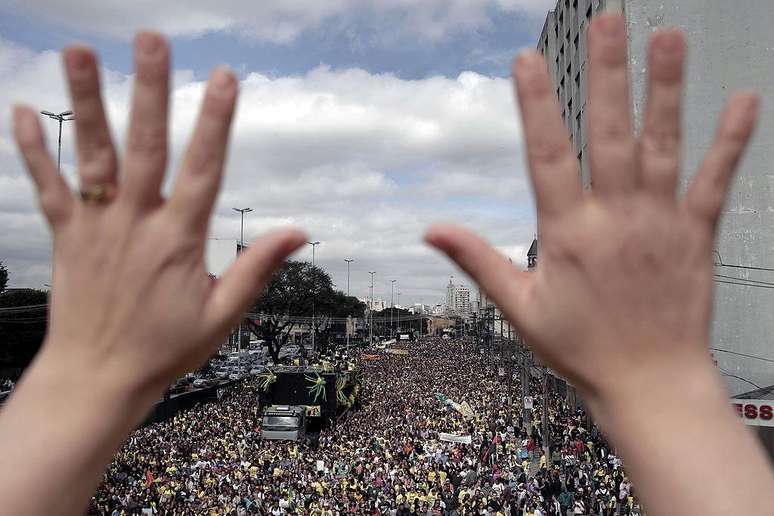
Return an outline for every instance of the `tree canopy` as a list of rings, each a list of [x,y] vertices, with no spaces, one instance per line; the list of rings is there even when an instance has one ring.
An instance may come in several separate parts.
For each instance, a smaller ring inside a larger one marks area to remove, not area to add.
[[[4,292],[7,286],[8,280],[8,271],[7,269],[0,260],[0,294]]]
[[[256,324],[254,320],[248,327],[264,340],[276,363],[281,348],[287,341],[292,330],[301,324],[307,324],[298,318],[310,317],[315,313],[315,333],[330,327],[330,317],[362,317],[366,305],[353,297],[349,297],[339,291],[334,290],[331,278],[324,270],[307,262],[290,260],[273,277],[253,307],[253,311],[261,315]]]
[[[19,371],[27,366],[40,348],[46,331],[47,313],[47,306],[14,311],[0,312],[0,369]],[[47,304],[47,292],[33,289],[13,289],[0,293],[0,307],[5,309],[43,305]]]

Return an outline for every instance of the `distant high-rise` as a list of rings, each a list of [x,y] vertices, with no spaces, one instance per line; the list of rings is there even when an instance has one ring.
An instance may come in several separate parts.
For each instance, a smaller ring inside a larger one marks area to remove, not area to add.
[[[774,157],[771,144],[774,139],[774,108],[769,100],[774,97],[774,68],[771,64],[774,46],[774,7],[771,0],[748,0],[741,2],[722,0],[559,0],[547,17],[537,46],[546,58],[566,125],[570,133],[584,188],[593,186],[590,174],[586,126],[587,64],[586,32],[591,18],[605,9],[614,8],[622,11],[626,20],[633,117],[636,129],[642,126],[647,80],[647,42],[652,31],[662,26],[682,28],[689,37],[683,127],[683,173],[680,183],[683,191],[698,167],[714,136],[714,129],[723,104],[733,90],[750,88],[759,91],[764,101],[757,132],[740,169],[718,232],[716,260],[716,297],[711,346],[721,372],[726,376],[732,395],[774,383],[774,368],[765,359],[774,359],[774,292],[768,284],[774,283],[774,272],[760,269],[774,269],[774,174],[770,171]]]
[[[470,294],[469,288],[463,285],[455,284],[450,280],[447,286],[446,301],[446,308],[449,313],[455,315],[466,316],[471,313]]]

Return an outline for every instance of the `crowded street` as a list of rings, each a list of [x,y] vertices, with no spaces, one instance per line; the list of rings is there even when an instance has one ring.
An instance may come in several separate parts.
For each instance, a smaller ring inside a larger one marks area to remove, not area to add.
[[[518,375],[507,382],[470,341],[429,338],[409,345],[407,354],[380,353],[366,349],[359,358],[365,382],[361,408],[349,412],[333,427],[323,430],[317,443],[309,439],[303,443],[261,440],[257,381],[250,379],[229,390],[220,400],[204,403],[165,422],[152,424],[134,432],[110,465],[90,507],[93,514],[305,514],[442,515],[489,514],[494,515],[639,514],[639,508],[619,458],[612,454],[595,428],[584,428],[584,413],[568,410],[566,402],[555,397],[549,401],[549,417],[552,422],[552,464],[542,451],[540,380],[533,380],[534,403],[532,432],[528,434],[519,407]],[[460,442],[441,441],[441,434],[456,436]],[[467,405],[472,411],[455,409]]]

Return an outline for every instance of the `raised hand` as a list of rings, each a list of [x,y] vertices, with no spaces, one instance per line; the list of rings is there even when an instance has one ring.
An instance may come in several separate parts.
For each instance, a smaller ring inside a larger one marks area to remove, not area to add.
[[[673,29],[656,32],[650,43],[647,103],[642,133],[633,134],[624,22],[621,16],[608,14],[596,18],[589,28],[589,89],[587,126],[593,187],[585,193],[581,188],[579,169],[542,56],[525,51],[514,63],[515,86],[525,131],[529,172],[535,193],[539,225],[539,263],[536,272],[521,272],[479,237],[458,227],[434,226],[425,237],[475,279],[515,325],[538,356],[580,388],[599,423],[621,451],[650,514],[764,514],[773,497],[756,495],[761,490],[771,492],[773,478],[761,450],[732,415],[721,381],[713,369],[708,348],[713,286],[712,270],[714,233],[735,169],[755,126],[758,102],[754,93],[737,93],[727,102],[714,141],[685,196],[676,192],[681,160],[681,103],[685,46],[682,35]],[[733,441],[734,452],[707,459],[706,454]]]
[[[203,261],[209,219],[222,177],[231,121],[237,96],[237,81],[227,69],[214,69],[208,83],[199,118],[169,199],[162,199],[160,189],[167,165],[167,118],[169,90],[169,50],[161,36],[145,32],[137,37],[136,80],[125,156],[118,158],[111,140],[102,103],[95,55],[88,48],[70,47],[63,54],[74,109],[81,195],[75,199],[55,168],[45,148],[38,119],[30,108],[17,108],[15,115],[17,141],[40,195],[41,206],[54,232],[54,273],[48,342],[81,364],[82,371],[93,371],[109,365],[113,374],[130,375],[138,380],[161,384],[198,365],[211,354],[237,320],[239,312],[254,300],[262,285],[287,254],[304,242],[299,231],[279,231],[257,242],[217,284],[209,278]]]
[[[64,514],[81,512],[102,470],[117,446],[174,378],[199,366],[213,352],[287,255],[304,243],[304,234],[294,230],[277,231],[253,243],[221,280],[212,281],[203,262],[208,223],[221,180],[237,90],[237,79],[225,68],[212,71],[198,120],[169,199],[163,199],[160,189],[167,165],[167,119],[169,88],[169,52],[166,42],[157,34],[146,32],[136,37],[136,79],[125,155],[120,160],[112,143],[105,116],[95,55],[87,48],[76,46],[64,50],[64,62],[75,114],[80,192],[74,197],[45,149],[41,127],[32,108],[18,107],[15,112],[15,136],[38,191],[41,207],[54,233],[53,276],[48,334],[40,353],[0,415],[0,503],[7,514]]]
[[[683,83],[684,42],[681,33],[666,29],[655,34],[651,43],[647,107],[642,133],[637,137],[632,130],[624,27],[621,18],[610,14],[597,19],[589,29],[589,68],[588,133],[593,189],[582,192],[579,169],[542,56],[527,51],[514,62],[514,78],[525,131],[529,171],[536,197],[540,236],[539,265],[535,273],[518,271],[500,254],[475,235],[458,228],[437,225],[427,233],[428,242],[443,250],[478,282],[519,329],[533,349],[554,368],[584,388],[587,393],[605,392],[623,378],[631,379],[652,365],[672,369],[672,364],[709,363],[707,346],[712,294],[712,255],[715,227],[736,166],[753,130],[758,102],[754,93],[738,93],[730,100],[722,116],[715,140],[686,197],[675,194],[680,164],[680,112]]]

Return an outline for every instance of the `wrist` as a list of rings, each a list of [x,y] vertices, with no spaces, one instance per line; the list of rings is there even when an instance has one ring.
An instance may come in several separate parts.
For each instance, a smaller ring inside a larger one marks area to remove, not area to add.
[[[585,393],[591,412],[604,432],[609,432],[616,428],[641,427],[662,424],[670,424],[685,417],[704,418],[733,417],[725,386],[709,358],[699,357],[693,360],[673,360],[664,362],[658,366],[650,365],[631,370],[592,393]]]
[[[160,396],[165,386],[149,377],[118,361],[115,357],[98,355],[83,351],[80,346],[68,346],[47,337],[30,370],[54,392],[65,394],[100,404],[104,402],[123,405],[125,409],[134,406],[148,406]]]

